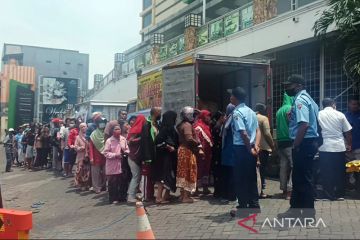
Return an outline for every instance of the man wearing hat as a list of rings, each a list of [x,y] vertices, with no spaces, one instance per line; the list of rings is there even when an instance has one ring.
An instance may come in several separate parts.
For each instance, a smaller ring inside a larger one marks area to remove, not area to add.
[[[292,176],[293,188],[290,203],[290,209],[286,212],[278,215],[279,218],[293,217],[302,218],[315,218],[314,199],[314,191],[312,183],[312,167],[314,157],[318,149],[318,140],[319,136],[317,119],[319,110],[318,106],[304,88],[305,84],[304,78],[300,75],[291,75],[286,82],[283,83],[287,94],[294,97],[294,101],[291,110],[289,118],[289,134],[293,144],[292,148],[293,168]]]
[[[14,132],[15,132],[13,128],[9,128],[5,137],[3,141],[4,146],[6,155],[6,167],[5,171],[8,172],[12,171],[11,170],[11,166],[14,160]]]
[[[257,176],[256,172],[257,158],[261,136],[260,133],[257,117],[254,111],[245,104],[245,100],[247,95],[245,89],[238,87],[231,90],[231,96],[230,100],[232,104],[236,106],[236,107],[233,113],[232,127],[233,139],[233,153],[235,157],[234,162],[234,181],[236,196],[238,200],[238,204],[237,208],[241,210],[240,215],[247,216],[251,211],[260,212],[260,208],[258,198],[259,198],[257,184]]]

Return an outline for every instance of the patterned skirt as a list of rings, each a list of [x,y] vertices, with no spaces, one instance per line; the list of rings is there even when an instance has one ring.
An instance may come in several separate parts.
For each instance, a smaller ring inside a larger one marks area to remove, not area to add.
[[[197,174],[197,170],[196,157],[192,151],[186,147],[184,146],[180,146],[178,150],[178,162],[177,167],[176,186],[185,190],[186,191],[193,192],[196,190]]]
[[[79,187],[83,187],[88,188],[91,186],[91,167],[90,163],[80,163],[80,161],[77,165],[75,177],[75,186]]]

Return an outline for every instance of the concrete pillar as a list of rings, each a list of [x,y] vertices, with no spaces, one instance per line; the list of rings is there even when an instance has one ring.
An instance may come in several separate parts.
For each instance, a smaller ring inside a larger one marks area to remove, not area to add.
[[[196,48],[197,46],[197,27],[196,27],[191,26],[186,28],[184,33],[185,45],[185,51],[189,51]]]
[[[153,44],[152,43],[150,52],[151,54],[151,64],[156,64],[160,63],[160,45],[158,44]]]
[[[154,33],[151,37],[151,51],[150,49],[151,57],[151,62],[152,64],[156,64],[160,63],[160,47],[163,43],[164,45],[164,35],[159,33]]]
[[[202,18],[201,15],[191,13],[185,16],[185,30],[184,34],[185,46],[185,51],[189,51],[196,48],[197,46],[197,28],[201,26],[202,20],[201,22]]]
[[[264,22],[276,16],[277,14],[277,0],[255,0],[253,1],[254,11],[254,25],[257,24]]]

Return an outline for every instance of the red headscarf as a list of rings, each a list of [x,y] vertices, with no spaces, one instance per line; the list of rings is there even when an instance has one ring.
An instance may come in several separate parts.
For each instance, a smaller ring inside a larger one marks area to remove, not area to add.
[[[212,135],[211,133],[210,126],[205,122],[205,118],[207,117],[211,117],[211,112],[210,112],[207,110],[201,110],[199,116],[198,114],[197,120],[194,125],[194,128],[200,127],[203,131],[208,137],[210,139],[212,139]]]
[[[145,125],[146,121],[146,119],[144,115],[138,115],[134,124],[131,128],[128,134],[128,138],[129,140],[132,136],[137,135],[141,133],[144,125]]]

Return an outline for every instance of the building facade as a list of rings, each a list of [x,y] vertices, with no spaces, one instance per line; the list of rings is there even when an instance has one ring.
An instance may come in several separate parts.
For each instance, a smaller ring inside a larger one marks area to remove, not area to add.
[[[35,80],[36,84],[35,95],[35,121],[45,121],[46,112],[52,112],[52,115],[60,115],[64,114],[64,107],[54,109],[56,108],[51,107],[51,111],[43,105],[51,105],[50,102],[43,103],[44,93],[48,94],[50,93],[45,91],[55,86],[59,86],[71,84],[71,86],[76,86],[76,96],[71,96],[71,104],[76,104],[79,100],[80,97],[85,95],[88,89],[89,67],[89,55],[81,53],[77,51],[60,49],[47,48],[13,44],[4,44],[2,59],[2,68],[11,61],[16,61],[19,66],[24,66],[33,67],[35,70]],[[65,94],[66,90],[60,90]],[[46,83],[48,87],[44,86]],[[71,94],[74,94],[73,90]]]
[[[269,76],[260,83],[253,83],[252,96],[258,95],[259,86],[266,86],[266,93],[262,101],[267,104],[274,114],[281,105],[282,97],[284,90],[280,84],[291,74],[302,74],[307,81],[307,89],[319,104],[324,97],[334,97],[338,104],[338,110],[347,111],[347,99],[357,91],[353,81],[347,78],[342,68],[342,55],[341,43],[337,43],[328,48],[315,38],[312,28],[320,13],[328,8],[328,1],[322,0],[239,0],[229,1],[225,0],[161,1],[149,1],[143,0],[143,10],[140,15],[144,23],[146,14],[151,13],[151,21],[143,25],[141,30],[142,42],[130,49],[124,52],[125,58],[121,65],[120,80],[133,76],[138,79],[138,97],[141,76],[160,71],[168,66],[175,65],[195,56],[211,56],[215,59],[230,57],[258,59],[264,59],[264,62],[269,62]],[[330,35],[336,35],[335,28],[330,28]]]
[[[33,92],[36,88],[36,72],[34,67],[22,66],[18,66],[16,61],[13,60],[3,65],[2,71],[0,73],[0,78],[1,86],[0,93],[1,103],[0,116],[1,120],[0,127],[0,139],[3,139],[5,131],[8,127],[8,114],[10,95],[10,82],[15,79],[18,83],[28,85]]]

